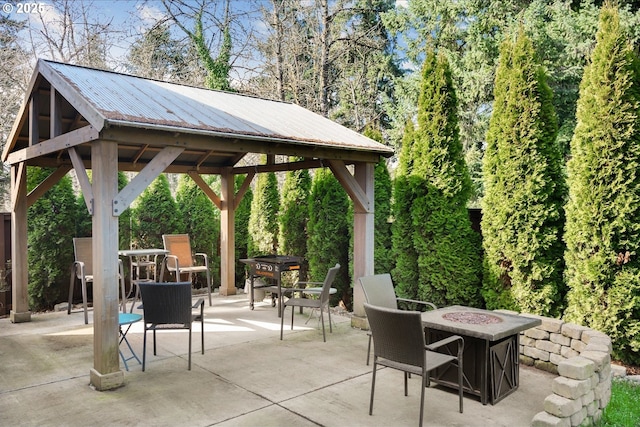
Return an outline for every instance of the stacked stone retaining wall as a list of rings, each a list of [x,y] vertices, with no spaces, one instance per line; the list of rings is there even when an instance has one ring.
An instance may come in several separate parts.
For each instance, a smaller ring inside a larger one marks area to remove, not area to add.
[[[611,339],[604,333],[556,319],[526,314],[520,315],[538,318],[543,322],[538,326],[522,332],[520,336],[520,362],[559,375],[552,383],[552,393],[544,400],[544,410],[535,416],[531,423],[532,427],[559,427],[592,426],[601,418],[604,409],[610,401],[612,378],[611,358],[612,346]]]

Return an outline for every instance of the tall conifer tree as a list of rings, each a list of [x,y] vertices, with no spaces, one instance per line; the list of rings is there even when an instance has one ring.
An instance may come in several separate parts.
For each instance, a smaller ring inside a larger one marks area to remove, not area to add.
[[[551,92],[546,82],[546,76],[539,64],[533,46],[523,29],[519,27],[516,34],[503,42],[495,85],[495,100],[487,138],[487,147],[484,158],[485,196],[483,203],[482,231],[485,253],[483,283],[483,294],[488,308],[506,308],[544,315],[558,316],[562,308],[564,294],[563,285],[562,236],[564,220],[562,205],[566,194],[560,149],[556,143],[557,123]]]
[[[276,254],[278,249],[278,234],[279,230],[278,221],[278,216],[280,204],[277,179],[274,172],[258,174],[251,210],[248,227],[249,234],[248,247],[248,252],[249,256],[263,255],[268,254]]]
[[[571,159],[568,164],[569,201],[567,205],[566,250],[566,278],[569,289],[566,319],[604,332],[613,339],[613,356],[630,363],[640,364],[640,110],[640,62],[620,23],[617,8],[605,3],[601,11],[596,43],[590,64],[586,67],[581,85],[577,113],[577,125],[571,144]]]
[[[457,113],[457,100],[453,86],[449,65],[444,55],[438,55],[432,49],[427,53],[422,72],[422,81],[418,104],[418,126],[411,149],[413,164],[410,174],[422,182],[416,186],[411,211],[413,226],[413,243],[418,256],[417,263],[419,287],[418,298],[440,305],[462,304],[476,306],[480,303],[480,280],[481,262],[478,236],[472,229],[467,209],[467,205],[471,192],[471,182],[459,136]]]

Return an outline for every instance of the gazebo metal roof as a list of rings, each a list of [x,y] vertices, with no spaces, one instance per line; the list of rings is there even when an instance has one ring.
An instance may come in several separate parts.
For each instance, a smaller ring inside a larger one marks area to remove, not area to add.
[[[27,208],[73,168],[88,208],[93,217],[94,311],[94,367],[90,370],[91,383],[96,389],[103,390],[124,385],[124,378],[118,360],[118,238],[118,217],[161,172],[187,173],[221,211],[221,295],[235,294],[234,216],[235,210],[256,173],[323,167],[329,167],[354,203],[353,277],[355,315],[364,315],[362,291],[358,287],[358,278],[373,273],[374,222],[373,217],[374,166],[382,156],[392,156],[393,150],[312,112],[288,103],[146,79],[113,72],[38,60],[28,91],[2,155],[2,160],[11,165],[11,172],[13,323],[30,321],[27,291]],[[27,195],[25,166],[52,167],[55,171]],[[117,190],[118,170],[138,172],[125,188]],[[266,154],[267,164],[237,164],[249,153]],[[210,188],[200,174],[220,174],[220,193]],[[234,177],[244,173],[246,177],[239,191],[234,188]],[[88,177],[87,169],[92,169],[92,180]]]

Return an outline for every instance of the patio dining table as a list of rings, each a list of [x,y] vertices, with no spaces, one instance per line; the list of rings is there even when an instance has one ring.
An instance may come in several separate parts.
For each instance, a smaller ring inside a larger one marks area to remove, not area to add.
[[[500,312],[455,305],[422,313],[422,320],[428,344],[453,335],[458,335],[464,337],[463,370],[464,391],[479,396],[483,405],[496,403],[516,390],[519,384],[519,333],[542,323],[539,318],[508,314]],[[457,389],[457,368],[449,366],[432,371],[430,379],[439,384]],[[456,351],[453,347],[448,351]]]
[[[157,275],[156,269],[158,256],[165,256],[170,252],[164,249],[148,248],[150,249],[127,249],[118,251],[119,256],[125,257],[129,257],[130,273],[130,281],[131,287],[125,301],[133,295],[133,301],[130,312],[132,312],[135,304],[135,300],[140,298],[138,283],[156,281]],[[160,276],[161,281],[164,273],[164,264],[161,260],[162,270]],[[144,278],[141,274],[144,269]],[[150,274],[154,275],[151,278]]]

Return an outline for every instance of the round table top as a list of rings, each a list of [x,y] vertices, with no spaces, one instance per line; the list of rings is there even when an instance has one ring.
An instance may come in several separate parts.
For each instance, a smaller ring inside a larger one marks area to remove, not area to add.
[[[133,313],[119,313],[119,324],[121,325],[134,323],[139,321],[142,320],[142,315]]]

